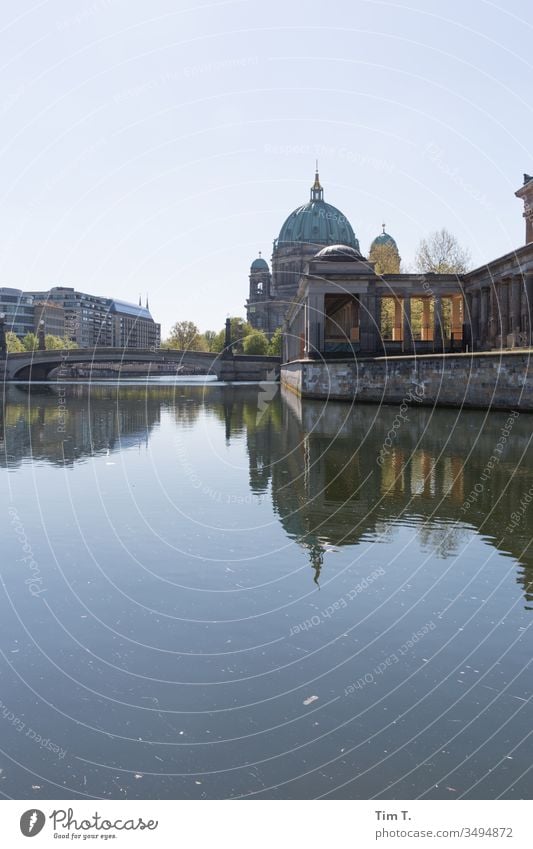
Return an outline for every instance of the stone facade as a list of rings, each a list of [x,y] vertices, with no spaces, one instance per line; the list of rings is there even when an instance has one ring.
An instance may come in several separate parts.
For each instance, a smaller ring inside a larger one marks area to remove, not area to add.
[[[474,350],[488,350],[504,348],[526,347],[532,345],[533,269],[533,242],[522,247],[479,268],[463,276],[465,325],[467,343]]]
[[[281,371],[281,384],[302,397],[328,400],[343,400],[383,404],[466,407],[533,411],[533,364],[530,351],[516,351],[492,353],[371,358],[364,359],[322,362],[303,361],[283,364]]]
[[[462,274],[377,274],[375,262],[364,259],[357,249],[342,245],[322,249],[307,261],[299,278],[298,287],[285,317],[283,356],[285,362],[308,358],[329,358],[343,355],[452,353],[456,351],[484,351],[526,348],[533,344],[533,179],[526,174],[524,186],[515,193],[524,201],[527,244],[470,272]],[[391,237],[382,233],[388,244],[395,244]]]
[[[374,265],[343,245],[321,250],[308,264],[301,278],[298,291],[288,310],[284,327],[283,361],[311,358],[329,358],[340,355],[399,355],[412,352],[426,353],[461,350],[463,346],[463,287],[457,275],[392,274],[376,276]],[[389,336],[382,334],[381,304],[386,298],[394,303],[394,320]],[[416,331],[412,317],[412,303],[417,300],[422,318]],[[443,300],[448,302],[448,322],[443,318]]]

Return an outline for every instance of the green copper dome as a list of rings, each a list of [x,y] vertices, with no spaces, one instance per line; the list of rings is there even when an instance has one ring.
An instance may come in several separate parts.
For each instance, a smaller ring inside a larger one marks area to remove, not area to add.
[[[310,201],[292,212],[282,226],[277,242],[278,246],[293,243],[307,243],[319,245],[341,244],[349,246],[359,251],[359,243],[348,219],[335,207],[323,201],[323,189],[320,184],[318,170],[315,176],[315,181],[311,189]]]
[[[382,233],[377,236],[372,242],[370,250],[375,247],[386,245],[393,247],[397,252],[398,250],[397,245],[393,237],[389,234],[385,232],[385,224],[382,224],[383,229]]]
[[[251,265],[251,271],[269,271],[269,267],[267,262],[261,256],[259,253],[259,257],[254,260]]]

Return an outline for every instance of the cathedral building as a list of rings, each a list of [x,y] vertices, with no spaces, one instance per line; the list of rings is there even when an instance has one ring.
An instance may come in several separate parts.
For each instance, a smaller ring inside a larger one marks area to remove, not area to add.
[[[326,202],[317,169],[308,202],[294,210],[285,221],[273,246],[272,271],[261,256],[253,261],[250,271],[249,297],[246,306],[249,324],[270,336],[279,326],[284,329],[283,361],[359,355],[390,356],[413,353],[424,354],[529,347],[533,342],[533,178],[525,173],[523,184],[514,194],[524,203],[525,244],[471,271],[462,274],[402,273],[397,243],[385,229],[374,239],[365,258],[350,222],[340,210]]]
[[[260,256],[251,263],[249,282],[249,297],[246,304],[248,322],[256,329],[262,330],[269,336],[282,325],[289,306],[296,294],[301,276],[310,260],[324,247],[340,244],[350,247],[360,255],[359,242],[347,217],[337,208],[324,200],[324,190],[321,184],[317,167],[314,181],[311,187],[309,201],[295,209],[283,223],[278,238],[274,241],[272,257],[272,273],[264,258]],[[373,242],[371,250],[387,254],[393,245],[398,257],[398,272],[399,268],[399,256],[394,239],[383,231]]]

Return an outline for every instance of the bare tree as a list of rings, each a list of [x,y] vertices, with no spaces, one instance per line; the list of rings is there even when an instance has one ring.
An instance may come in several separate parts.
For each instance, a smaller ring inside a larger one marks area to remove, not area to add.
[[[418,248],[415,261],[417,270],[421,272],[432,273],[455,273],[460,274],[466,272],[470,266],[471,258],[469,251],[461,246],[455,236],[444,228],[434,232],[427,237],[422,239]]]

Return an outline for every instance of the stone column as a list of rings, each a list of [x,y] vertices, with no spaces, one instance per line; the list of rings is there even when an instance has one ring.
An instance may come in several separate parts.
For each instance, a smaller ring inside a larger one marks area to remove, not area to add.
[[[475,336],[473,310],[474,310],[474,301],[475,293],[471,292],[467,292],[464,296],[463,309],[462,338],[462,349],[475,350]]]
[[[472,349],[477,350],[480,344],[480,317],[481,295],[481,291],[474,291],[472,294],[471,311],[470,318],[472,329]]]
[[[495,282],[489,287],[488,308],[488,343],[490,348],[495,348],[498,343],[499,328],[498,311],[499,308],[497,294],[497,283]]]
[[[524,325],[523,329],[525,333],[525,342],[526,346],[531,346],[533,343],[533,335],[532,331],[533,323],[533,273],[528,273],[525,278],[522,290],[522,312]]]
[[[515,275],[510,282],[509,324],[510,322],[509,332],[512,336],[512,346],[520,346],[521,314],[521,294],[522,282],[520,276]]]
[[[507,347],[507,337],[510,332],[509,321],[509,293],[510,287],[509,280],[505,280],[500,283],[499,302],[500,300],[500,314],[501,336],[501,347]]]
[[[413,343],[412,327],[411,322],[411,298],[407,296],[403,298],[403,345],[402,350],[405,352],[411,352],[414,346]]]
[[[308,294],[307,321],[307,343],[310,356],[316,356],[318,352],[324,352],[324,346],[325,313],[324,302],[324,294]]]
[[[480,339],[481,347],[485,349],[488,347],[489,339],[489,326],[490,318],[489,314],[490,298],[490,292],[489,287],[481,287],[480,294]]]
[[[433,344],[434,351],[438,352],[443,350],[444,342],[444,333],[442,313],[442,302],[441,297],[436,295],[434,298],[434,325],[433,336],[434,346]]]
[[[362,352],[373,353],[378,350],[379,328],[379,320],[377,310],[379,304],[379,300],[374,293],[368,293],[360,295],[360,343]]]

